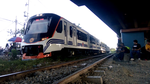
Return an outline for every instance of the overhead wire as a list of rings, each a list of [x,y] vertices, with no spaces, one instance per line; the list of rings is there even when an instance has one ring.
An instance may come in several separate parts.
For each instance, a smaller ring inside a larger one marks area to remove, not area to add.
[[[47,10],[49,8],[45,6],[47,5],[45,5],[39,0],[38,1],[39,3],[43,5]]]
[[[40,0],[38,0],[42,5],[43,5]]]
[[[5,18],[1,18],[0,16],[0,19],[7,20],[5,21],[16,22]],[[22,23],[18,22],[16,23],[22,25],[24,25]]]
[[[4,30],[8,29],[8,27],[12,25],[14,22],[10,24],[2,30],[0,32],[4,31]]]
[[[0,19],[2,19],[7,21],[16,22],[5,18],[1,18],[0,16]]]

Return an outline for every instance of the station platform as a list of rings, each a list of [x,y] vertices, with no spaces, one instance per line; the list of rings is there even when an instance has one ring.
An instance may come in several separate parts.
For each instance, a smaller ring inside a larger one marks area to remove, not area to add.
[[[150,84],[150,72],[149,74],[150,70],[150,60],[147,61],[143,60],[138,61],[140,60],[126,62],[126,61],[121,62],[115,61],[113,60],[114,56],[109,59],[107,60],[106,61],[104,65],[112,66],[112,68],[105,71],[106,73],[107,74],[103,77],[104,83],[105,84]]]

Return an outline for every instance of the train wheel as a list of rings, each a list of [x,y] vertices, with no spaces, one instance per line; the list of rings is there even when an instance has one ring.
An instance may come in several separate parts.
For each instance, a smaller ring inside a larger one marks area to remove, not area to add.
[[[71,54],[72,56],[76,54],[75,53],[74,51],[71,51]]]
[[[68,48],[68,56],[71,57],[75,55],[75,51],[73,50],[69,50]]]

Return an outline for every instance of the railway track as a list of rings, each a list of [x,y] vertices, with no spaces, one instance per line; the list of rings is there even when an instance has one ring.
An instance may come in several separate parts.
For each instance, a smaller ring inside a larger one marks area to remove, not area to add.
[[[113,55],[109,55],[99,60],[88,66],[87,66],[84,68],[68,76],[64,78],[59,80],[59,81],[52,83],[55,84],[103,84],[102,75],[105,75],[105,71],[107,68],[106,66],[98,67],[102,64],[99,63],[101,63],[108,58],[112,56]]]
[[[99,60],[101,60],[101,61],[106,59],[107,58],[113,54],[105,54],[101,55],[90,57],[83,59],[78,60],[65,63],[46,67],[38,68],[30,70],[23,71],[19,72],[13,73],[2,75],[0,77],[0,83],[11,83],[18,84],[22,83],[26,84],[33,83],[42,84],[40,83],[49,84],[53,84],[51,83],[58,84],[63,84],[67,82],[63,80],[69,80],[67,79],[63,79],[69,76],[74,73],[76,73],[87,67],[92,64],[95,64],[91,66],[97,65],[94,62],[99,63]],[[86,71],[85,69],[84,71]],[[79,74],[81,74],[80,72]]]

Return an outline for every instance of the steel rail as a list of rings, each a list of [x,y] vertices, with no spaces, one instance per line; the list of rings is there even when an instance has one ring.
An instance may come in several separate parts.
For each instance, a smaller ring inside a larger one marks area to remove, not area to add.
[[[106,55],[107,54],[103,54],[101,55],[93,56],[86,58],[78,60],[67,62],[59,64],[49,66],[38,68],[33,69],[29,70],[22,71],[8,74],[2,75],[0,75],[0,83],[4,81],[14,80],[15,79],[19,79],[31,73],[33,73],[37,71],[48,70],[49,69],[58,68],[64,66],[70,65],[76,63],[90,59],[95,58]]]
[[[88,66],[87,66],[84,68],[72,74],[71,74],[68,76],[62,79],[58,80],[59,81],[52,83],[55,84],[66,84],[74,80],[75,79],[76,79],[81,75],[85,73],[90,69],[98,64],[102,62],[106,59],[112,56],[114,54],[110,55],[109,55],[103,58]]]

